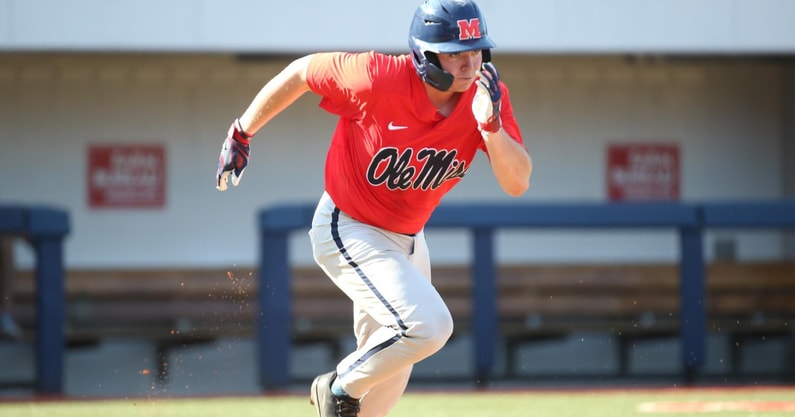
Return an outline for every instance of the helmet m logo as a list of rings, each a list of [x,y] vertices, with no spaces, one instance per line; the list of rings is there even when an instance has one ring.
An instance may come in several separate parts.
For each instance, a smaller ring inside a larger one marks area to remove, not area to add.
[[[460,31],[459,40],[480,39],[481,37],[480,25],[479,18],[474,18],[469,20],[463,19],[456,21]]]

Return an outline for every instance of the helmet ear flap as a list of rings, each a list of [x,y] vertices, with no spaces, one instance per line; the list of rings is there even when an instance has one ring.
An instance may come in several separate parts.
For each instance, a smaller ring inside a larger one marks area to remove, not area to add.
[[[425,58],[428,63],[435,66],[436,67],[441,69],[441,63],[437,53],[436,55],[436,53],[429,51],[425,51],[423,54]]]
[[[455,77],[441,68],[441,64],[437,54],[435,53],[426,51],[424,54],[427,61],[426,82],[427,82],[440,91],[446,91],[451,87]]]
[[[428,51],[420,52],[417,50],[413,50],[412,53],[413,60],[419,74],[424,82],[441,91],[446,91],[451,87],[454,80],[453,75],[443,70],[437,54]]]

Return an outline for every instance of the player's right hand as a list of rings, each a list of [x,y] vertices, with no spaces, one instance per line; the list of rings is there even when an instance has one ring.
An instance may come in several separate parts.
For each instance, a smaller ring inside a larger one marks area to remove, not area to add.
[[[230,126],[227,136],[222,144],[217,171],[217,178],[216,187],[218,191],[226,191],[230,175],[232,176],[232,185],[237,186],[249,161],[250,151],[250,138],[254,136],[244,132],[238,118]]]

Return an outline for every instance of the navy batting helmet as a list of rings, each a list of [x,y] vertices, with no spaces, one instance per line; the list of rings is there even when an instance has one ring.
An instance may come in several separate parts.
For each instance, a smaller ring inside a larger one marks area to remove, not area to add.
[[[491,58],[490,48],[495,46],[492,40],[488,37],[486,23],[477,5],[472,0],[427,0],[417,7],[411,25],[409,35],[409,44],[417,72],[425,82],[442,91],[448,90],[452,84],[454,77],[442,69],[437,54],[442,53],[457,53],[478,50],[483,50],[483,61],[488,62]]]

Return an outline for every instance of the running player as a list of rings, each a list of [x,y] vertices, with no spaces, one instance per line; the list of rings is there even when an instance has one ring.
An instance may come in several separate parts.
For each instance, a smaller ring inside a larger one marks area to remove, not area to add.
[[[442,348],[454,330],[449,310],[431,283],[431,271],[423,228],[444,195],[465,176],[478,150],[485,151],[499,186],[510,196],[519,196],[527,190],[533,165],[513,113],[507,89],[491,61],[491,49],[495,46],[487,33],[486,23],[477,5],[472,0],[427,0],[416,9],[409,33],[410,54],[395,56],[378,53],[315,53],[293,61],[261,89],[244,113],[232,123],[221,150],[217,176],[217,189],[225,191],[229,179],[237,185],[248,162],[251,137],[307,90],[321,96],[320,107],[340,117],[326,157],[325,190],[316,208],[310,233],[314,258],[325,273],[353,302],[357,349],[342,360],[333,371],[317,376],[311,386],[310,402],[317,407],[318,417],[375,417],[387,415],[406,389],[413,365]]]

